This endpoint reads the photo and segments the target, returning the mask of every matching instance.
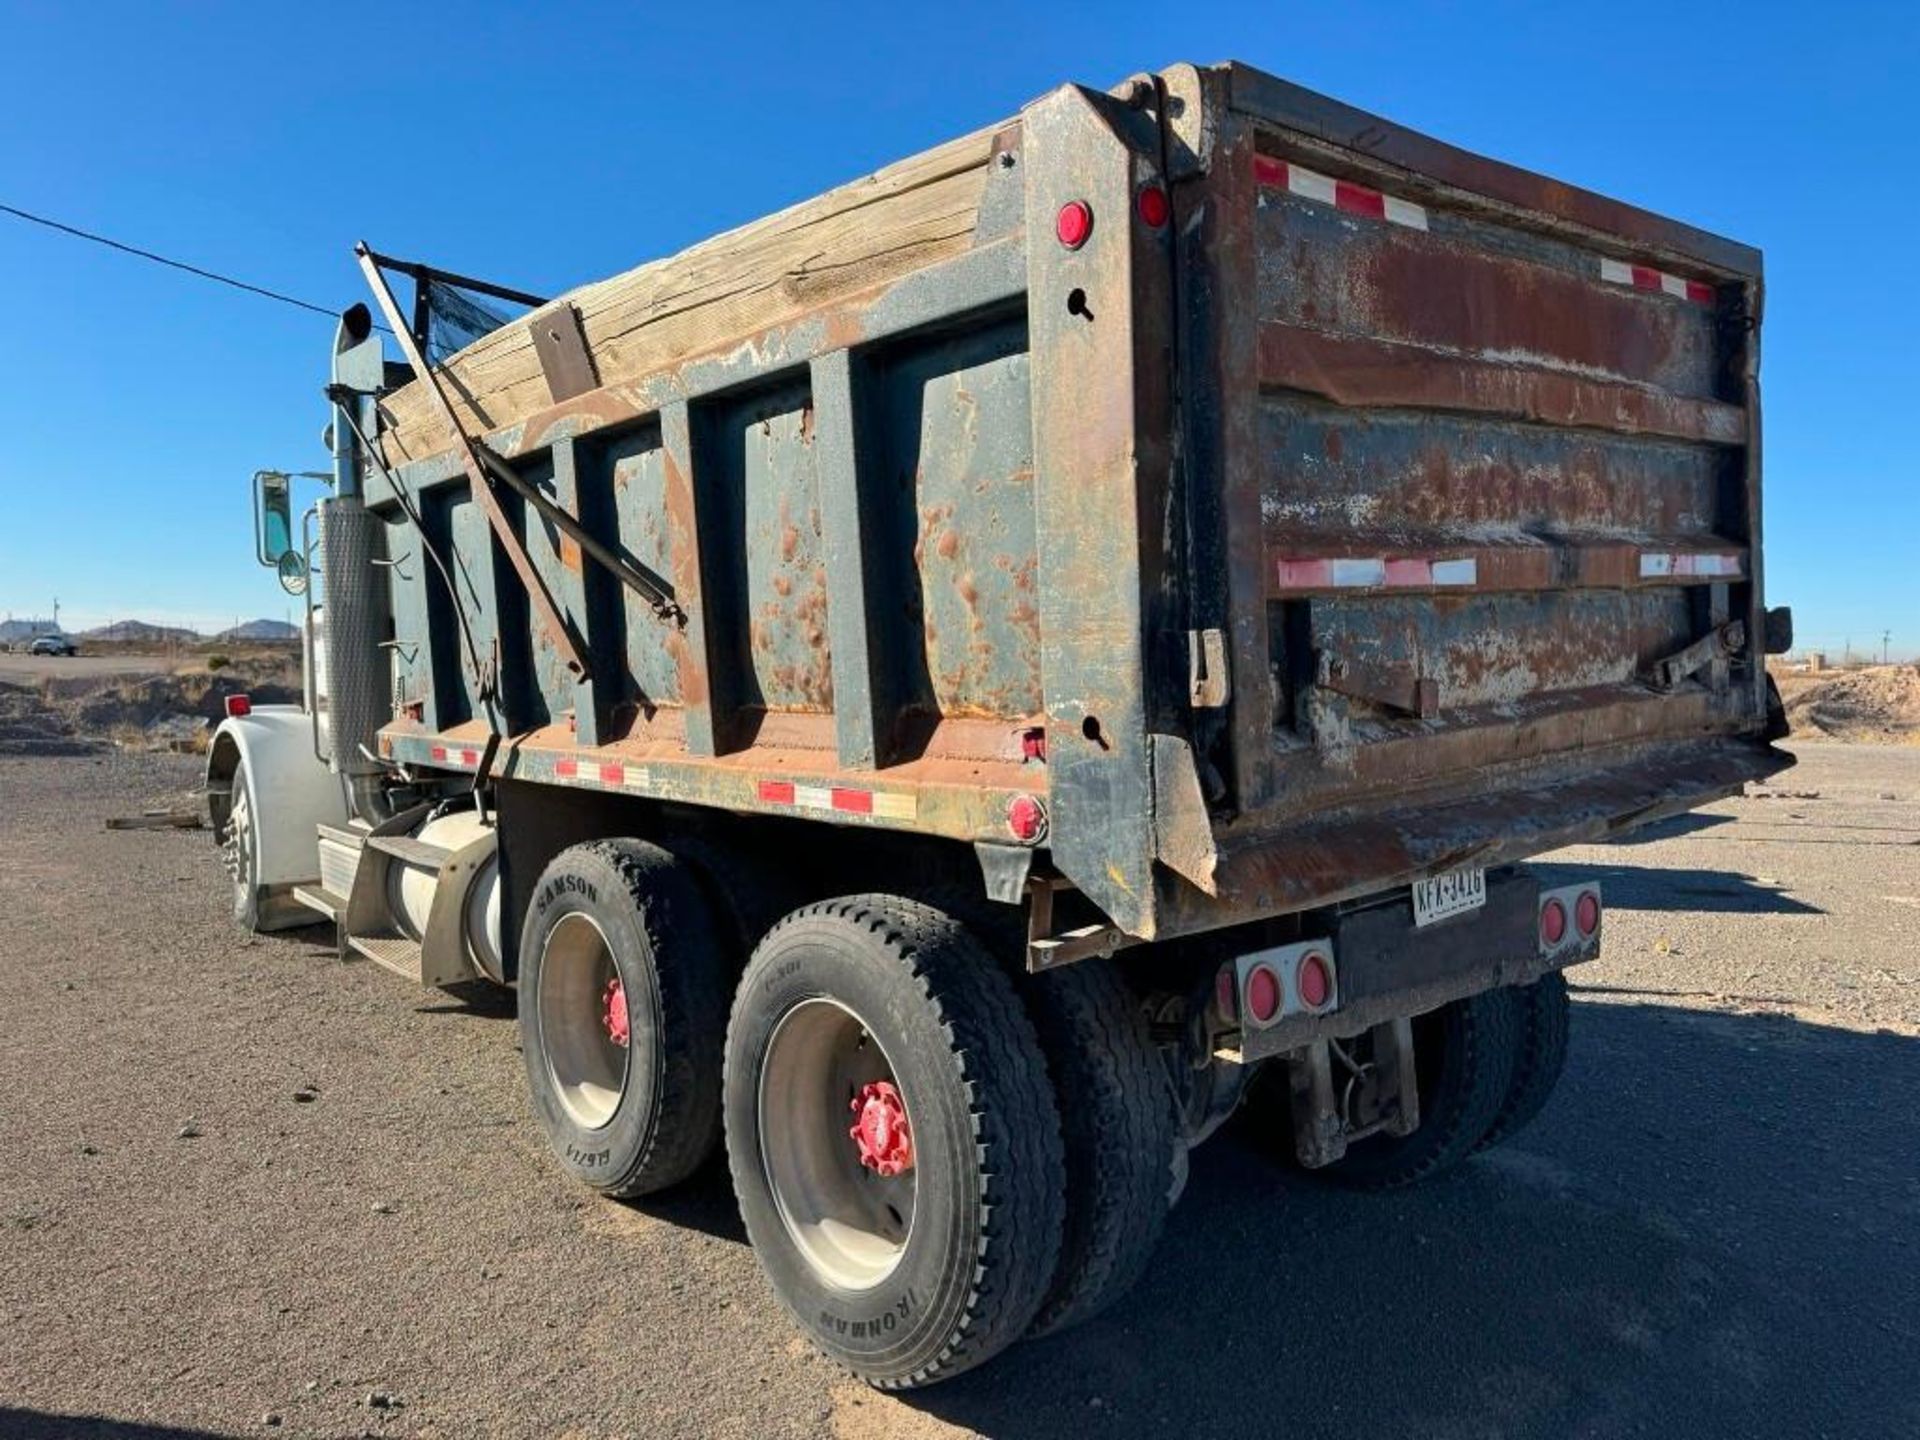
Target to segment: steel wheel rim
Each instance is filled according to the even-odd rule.
[[[767,1043],[757,1100],[762,1169],[776,1210],[793,1244],[818,1278],[844,1291],[865,1291],[885,1281],[898,1266],[911,1236],[917,1191],[916,1170],[886,1177],[865,1165],[849,1129],[862,1088],[879,1083],[898,1088],[894,1068],[877,1039],[856,1013],[838,1001],[821,997],[802,1001],[782,1015]]]
[[[617,1043],[607,1026],[609,986],[623,986],[609,942],[597,922],[580,912],[563,915],[546,936],[542,949],[537,1021],[551,1087],[569,1117],[584,1129],[597,1130],[611,1123],[624,1095],[630,1070],[630,1043]]]
[[[221,847],[224,866],[237,892],[244,896],[250,887],[252,870],[250,805],[244,783],[235,783]]]

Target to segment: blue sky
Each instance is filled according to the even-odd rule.
[[[1066,79],[1101,85],[1174,60],[1236,57],[1449,140],[1760,245],[1768,258],[1765,370],[1768,598],[1794,606],[1802,642],[1920,650],[1920,471],[1912,438],[1920,295],[1912,274],[1920,222],[1914,136],[1920,129],[1920,11],[1908,4],[1223,4],[938,6],[923,23],[912,6],[685,5],[381,7],[237,5],[28,5],[0,0],[0,200],[332,306],[363,298],[349,250],[354,240],[546,293],[617,272],[986,122]],[[56,594],[76,626],[132,614],[212,625],[288,611],[287,599],[251,558],[247,478],[256,467],[315,468],[330,323],[0,217],[0,613],[44,612]]]

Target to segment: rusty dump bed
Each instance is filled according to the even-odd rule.
[[[381,749],[420,767],[473,768],[485,753],[489,688],[506,737],[493,769],[526,780],[1035,849],[1130,936],[1168,936],[1367,894],[1454,866],[1498,863],[1695,805],[1788,763],[1764,742],[1757,378],[1761,259],[1751,249],[1432,141],[1245,67],[1176,67],[1107,92],[1063,86],[1007,122],[677,257],[558,301],[448,362],[445,389],[463,426],[663,594],[607,565],[497,481],[498,521],[476,500],[470,462],[419,382],[386,398],[381,442],[395,479],[369,478],[388,530],[396,710]],[[408,507],[454,576],[472,645],[408,521]],[[520,545],[563,622],[557,633],[512,562]]]

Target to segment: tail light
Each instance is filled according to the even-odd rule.
[[[1230,975],[1240,1017],[1249,1028],[1265,1029],[1289,1017],[1325,1014],[1337,1005],[1337,971],[1330,946],[1323,940],[1312,940],[1242,956],[1222,972],[1223,980]],[[1222,1013],[1230,1018],[1235,1013],[1222,1003]]]
[[[1562,901],[1556,898],[1545,901],[1540,914],[1540,937],[1547,946],[1557,946],[1564,940],[1567,927],[1566,909]]]
[[[1597,937],[1602,917],[1602,901],[1599,887],[1590,884],[1565,887],[1541,893],[1538,904],[1538,937],[1541,953],[1554,952],[1570,946],[1587,944]]]
[[[244,693],[226,696],[224,702],[225,713],[228,718],[239,718],[251,714],[251,704],[250,697]]]

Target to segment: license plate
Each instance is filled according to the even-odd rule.
[[[1485,870],[1476,868],[1450,872],[1414,883],[1411,888],[1416,928],[1424,927],[1456,915],[1482,908],[1486,901]]]

